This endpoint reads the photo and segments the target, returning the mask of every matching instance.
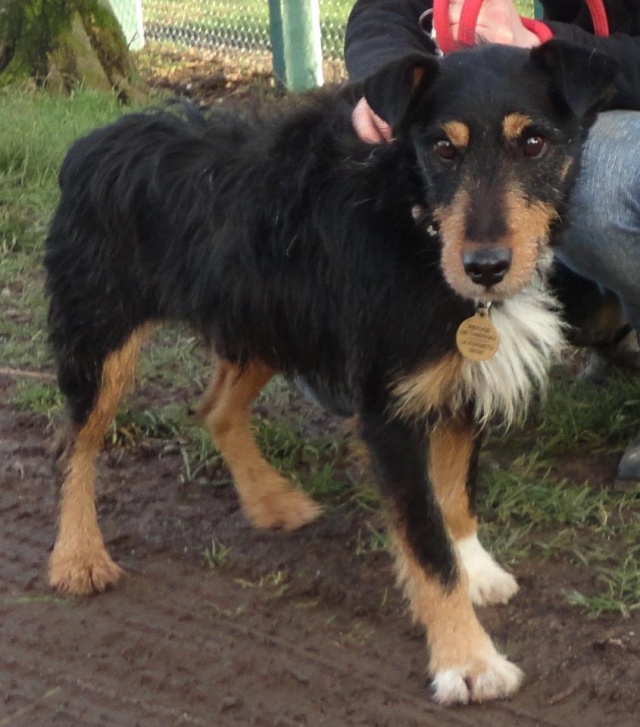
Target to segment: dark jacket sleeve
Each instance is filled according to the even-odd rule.
[[[588,49],[599,50],[617,61],[619,65],[618,75],[614,85],[615,95],[607,105],[608,109],[625,109],[640,110],[640,37],[632,37],[619,33],[615,33],[607,37],[597,37],[575,25],[549,21],[545,21],[551,29],[555,38],[564,40]]]
[[[415,51],[430,53],[434,53],[434,46],[419,25],[419,17],[432,4],[426,0],[358,0],[353,8],[347,25],[345,41],[345,62],[350,79],[354,81],[361,80],[389,62]]]

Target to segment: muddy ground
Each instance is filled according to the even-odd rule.
[[[481,610],[480,618],[499,645],[528,675],[522,689],[511,701],[445,710],[430,701],[423,634],[410,624],[402,598],[395,588],[390,557],[384,550],[360,548],[362,536],[381,526],[380,516],[348,503],[330,508],[313,526],[294,534],[256,532],[246,523],[225,472],[185,481],[179,448],[171,439],[107,448],[99,460],[99,515],[109,550],[128,573],[119,587],[96,598],[66,599],[54,595],[47,586],[45,566],[53,542],[58,479],[48,453],[49,421],[10,403],[20,377],[0,372],[0,727],[106,726],[309,727],[638,727],[640,723],[640,615],[589,620],[579,608],[569,605],[563,591],[593,587],[594,574],[577,564],[532,561],[520,563],[515,570],[522,589],[511,605]],[[142,69],[151,83],[214,103],[220,96],[247,94],[238,73],[195,59],[175,56],[171,70]],[[590,463],[600,482],[614,479],[615,461]],[[137,393],[148,405],[163,392],[144,388]],[[228,550],[205,557],[213,538]],[[343,436],[342,424],[324,419],[320,424]],[[266,76],[259,70],[249,80],[262,89]]]
[[[179,450],[168,440],[127,447],[109,446],[100,458],[99,513],[108,548],[129,574],[118,588],[95,598],[64,599],[49,592],[44,568],[54,537],[57,480],[46,446],[49,438],[48,419],[3,403],[0,411],[0,725],[32,727],[96,725],[158,726],[181,725],[286,727],[327,725],[331,727],[490,726],[630,727],[640,725],[640,618],[608,617],[589,620],[563,596],[563,589],[586,588],[594,575],[570,564],[524,562],[515,569],[522,589],[511,605],[481,610],[481,620],[500,645],[528,674],[523,689],[510,701],[446,710],[430,702],[423,636],[410,623],[393,578],[390,557],[384,552],[364,552],[357,547],[363,532],[379,525],[378,515],[349,504],[329,509],[317,523],[296,534],[255,532],[241,515],[233,488],[226,482],[183,481]],[[17,384],[15,375],[0,375],[0,402],[10,400]],[[202,555],[214,538],[230,550],[214,563]],[[143,389],[136,394],[147,400],[154,393]]]

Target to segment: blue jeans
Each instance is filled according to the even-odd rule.
[[[567,227],[556,250],[557,258],[574,271],[612,291],[618,296],[633,327],[640,332],[640,112],[610,111],[601,114],[592,129],[583,154],[582,168],[571,196]]]
[[[584,150],[582,168],[571,196],[567,227],[563,232],[560,244],[556,251],[557,258],[575,272],[614,292],[620,300],[630,323],[635,329],[640,340],[640,112],[626,111],[611,111],[601,113],[592,130]],[[618,478],[640,481],[640,434],[625,451],[618,469]]]

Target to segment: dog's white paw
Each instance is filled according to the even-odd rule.
[[[457,541],[456,545],[460,559],[468,575],[470,599],[474,605],[481,606],[506,603],[518,592],[518,585],[515,577],[499,566],[493,558],[483,547],[478,539],[477,534]]]
[[[432,681],[435,701],[443,705],[464,704],[471,702],[479,702],[508,697],[516,691],[520,685],[524,675],[520,669],[505,658],[496,653],[487,659],[475,662],[470,666],[443,670],[435,674]]]

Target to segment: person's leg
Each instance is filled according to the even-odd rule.
[[[602,113],[592,129],[584,152],[582,168],[571,196],[568,223],[556,252],[557,258],[575,272],[594,281],[617,295],[632,326],[640,333],[640,112],[612,111]],[[640,480],[640,436],[627,449],[620,464],[619,477]]]

